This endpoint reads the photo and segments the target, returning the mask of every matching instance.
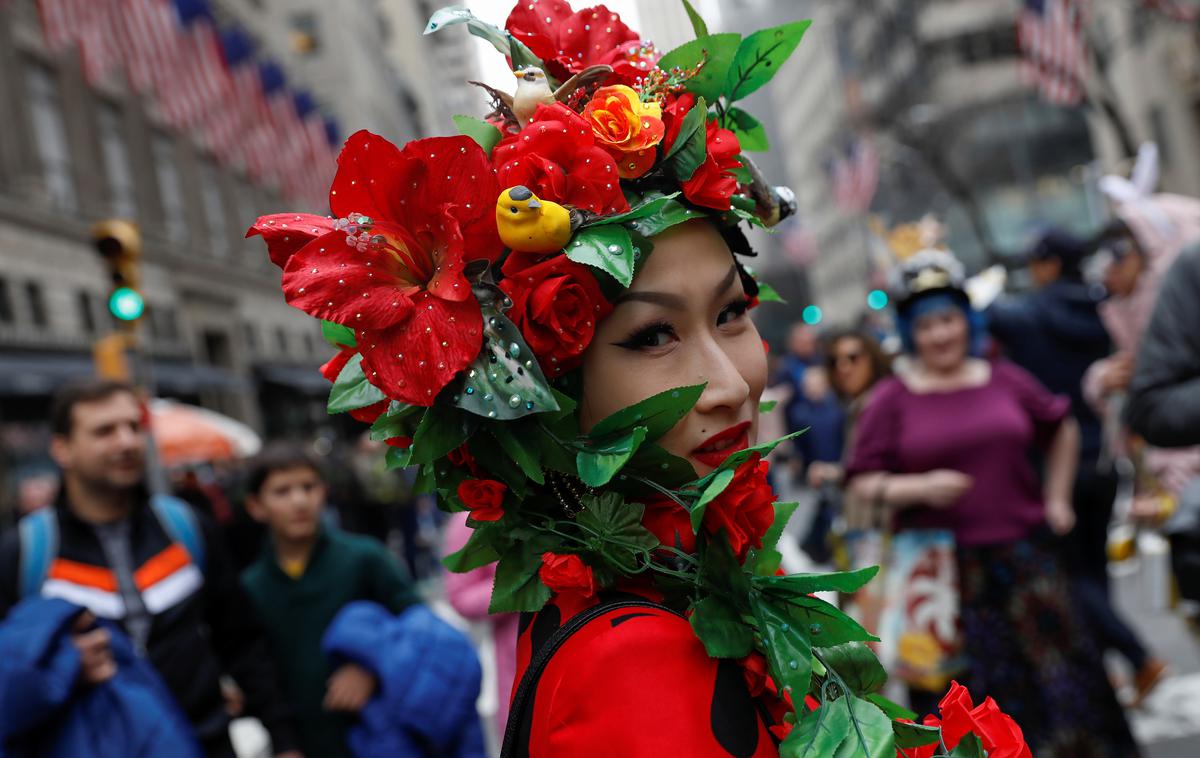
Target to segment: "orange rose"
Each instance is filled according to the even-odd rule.
[[[655,162],[656,152],[653,148],[662,141],[665,131],[661,107],[657,102],[642,103],[636,90],[624,85],[612,85],[597,89],[582,115],[591,125],[596,143],[613,157],[617,164],[620,177],[627,179],[639,177],[647,172]]]

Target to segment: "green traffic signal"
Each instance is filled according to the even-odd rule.
[[[867,297],[867,303],[869,308],[873,310],[881,310],[888,306],[889,299],[887,293],[882,290],[877,289],[871,291]]]
[[[806,324],[814,326],[820,324],[823,318],[823,313],[821,307],[814,305],[809,305],[802,310],[802,319]]]
[[[134,321],[141,317],[145,310],[145,302],[140,293],[128,287],[120,287],[111,293],[108,304],[111,314],[117,319],[123,321]]]

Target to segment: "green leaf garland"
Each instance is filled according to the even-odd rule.
[[[346,326],[325,320],[321,320],[322,337],[331,345],[340,348],[346,347],[353,348],[357,346],[356,337],[354,330]]]
[[[722,92],[730,103],[740,100],[768,82],[792,53],[811,24],[808,19],[757,31],[741,41],[726,70],[726,77]]]
[[[462,115],[453,115],[452,119],[461,134],[470,137],[490,156],[494,147],[503,138],[500,130],[490,123],[470,116]]]
[[[700,37],[684,44],[666,53],[658,62],[658,68],[668,72],[675,67],[685,70],[693,68],[703,61],[703,66],[697,74],[685,82],[685,89],[710,102],[715,102],[725,89],[727,73],[741,42],[741,36],[735,33],[722,33]]]
[[[356,352],[335,379],[327,404],[327,411],[332,414],[350,411],[376,404],[387,398],[381,390],[369,383],[362,367],[362,355]]]
[[[750,114],[740,108],[732,107],[726,111],[724,124],[735,134],[743,151],[756,152],[762,152],[769,150],[769,140],[764,126]]]
[[[619,224],[606,224],[584,228],[576,233],[566,249],[567,256],[573,261],[596,268],[610,275],[624,287],[629,287],[632,282],[635,268],[635,251],[629,232]]]

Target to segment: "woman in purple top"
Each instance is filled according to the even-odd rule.
[[[1053,536],[1072,529],[1071,489],[1079,441],[1067,398],[1051,394],[1029,374],[1007,362],[990,363],[971,356],[972,337],[981,335],[962,285],[962,266],[948,253],[928,251],[913,256],[901,269],[903,284],[897,303],[898,326],[909,356],[902,371],[878,384],[861,417],[847,471],[851,492],[893,512],[893,529],[944,529],[953,532],[957,544],[962,630],[969,662],[968,687],[977,698],[989,693],[1014,716],[1036,756],[1134,756],[1137,751],[1088,629],[1078,622],[1065,576],[1060,569]],[[1041,453],[1044,477],[1035,469],[1034,454]]]

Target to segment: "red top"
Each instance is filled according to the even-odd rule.
[[[533,700],[529,758],[584,758],[686,756],[690,758],[777,758],[778,750],[768,726],[780,722],[780,701],[768,693],[752,697],[743,667],[735,660],[710,658],[688,622],[665,609],[625,606],[595,618],[563,643],[544,669]],[[555,598],[538,614],[523,617],[517,657],[517,687],[534,654],[561,624],[597,602]]]

